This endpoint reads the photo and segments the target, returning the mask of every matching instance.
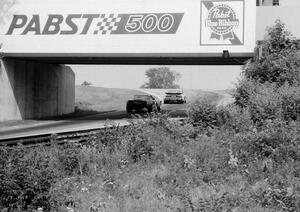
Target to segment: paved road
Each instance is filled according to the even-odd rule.
[[[125,125],[129,123],[128,119],[134,118],[135,114],[129,114],[124,110],[122,111],[114,111],[105,113],[101,113],[97,114],[63,120],[46,120],[34,121],[32,120],[16,122],[8,122],[6,125],[2,124],[0,128],[0,140],[11,138],[44,134],[52,134],[57,133],[91,129],[102,128],[109,124],[114,125]],[[187,117],[186,109],[186,105],[162,105],[162,113],[168,113],[172,117]],[[146,117],[146,113],[139,113],[139,115]]]

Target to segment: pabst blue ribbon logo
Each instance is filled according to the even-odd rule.
[[[201,30],[200,45],[243,45],[244,39],[244,22],[245,4],[244,0],[201,0]]]
[[[233,31],[234,28],[239,26],[239,21],[236,17],[236,15],[234,11],[230,6],[223,4],[219,5],[217,5],[211,8],[209,12],[208,16],[205,22],[206,26],[210,28],[212,32],[211,36],[212,40],[214,38],[220,40],[221,38],[224,40],[228,39],[232,39],[234,38]]]

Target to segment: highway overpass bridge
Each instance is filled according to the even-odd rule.
[[[266,26],[273,23],[277,16],[271,11],[277,11],[294,25],[295,21],[291,21],[288,14],[298,15],[295,8],[283,9],[285,13],[281,14],[281,8],[256,8],[256,1],[240,0],[225,0],[221,2],[216,0],[132,0],[128,2],[120,0],[43,0],[21,0],[11,7],[7,6],[4,12],[7,16],[4,25],[0,26],[0,54],[1,58],[0,77],[0,121],[30,119],[61,115],[74,112],[75,90],[75,76],[71,68],[63,64],[145,64],[184,65],[239,65],[249,58],[253,56],[255,41],[262,38]],[[269,10],[267,15],[263,10]]]

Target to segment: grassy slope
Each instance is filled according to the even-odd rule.
[[[134,94],[143,94],[143,92],[138,90],[130,89],[108,88],[88,86],[76,86],[76,105],[78,109],[85,110],[100,111],[123,110],[125,109],[126,102],[129,98],[130,100]],[[217,93],[209,91],[197,90],[188,89],[184,91],[187,98],[188,102],[195,98],[200,98],[205,96],[212,99],[213,101],[218,102],[223,96]],[[151,93],[157,93],[160,97],[164,92],[160,90],[153,89]]]
[[[131,89],[106,88],[101,87],[85,86],[76,86],[76,98],[75,100],[77,108],[84,110],[105,111],[118,110],[124,110],[126,106],[126,100],[131,99],[134,94],[143,94],[143,92]]]
[[[211,101],[216,103],[220,101],[221,98],[222,100],[222,95],[218,93],[211,91],[198,90],[192,89],[188,89],[190,90],[186,90],[185,92],[187,99],[188,100],[193,101],[194,99],[206,97],[210,99],[211,99]]]
[[[216,92],[212,91],[208,91],[197,89],[186,89],[185,88],[184,93],[187,98],[188,103],[196,98],[200,98],[207,97],[211,99],[213,101],[217,101],[221,98],[223,94],[221,92],[217,91]],[[164,97],[166,91],[170,89],[144,89],[145,92],[150,91],[150,93],[156,94],[162,98]]]

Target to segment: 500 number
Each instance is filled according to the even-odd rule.
[[[137,31],[142,30],[146,33],[149,33],[156,29],[157,29],[162,32],[165,32],[171,29],[174,23],[174,17],[170,14],[165,14],[160,17],[160,18],[155,14],[149,14],[147,15],[132,15],[129,17],[127,22],[125,26],[125,30],[132,33]]]

